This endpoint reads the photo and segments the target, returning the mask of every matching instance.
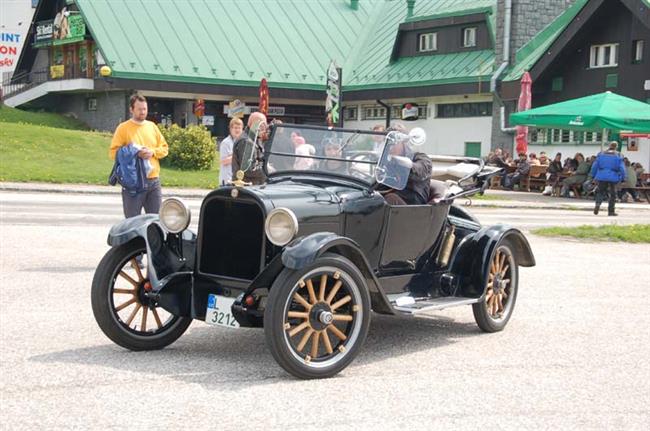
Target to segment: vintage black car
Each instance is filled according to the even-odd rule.
[[[396,132],[383,133],[299,125],[276,125],[264,147],[264,158],[255,157],[256,152],[247,149],[242,169],[263,169],[269,178],[264,185],[248,186],[241,181],[210,191],[202,202],[197,235],[189,230],[190,209],[178,198],[164,200],[159,215],[148,214],[128,219],[112,227],[108,236],[109,250],[97,268],[92,285],[92,307],[99,326],[113,342],[130,350],[161,349],[178,339],[194,319],[225,327],[264,327],[266,341],[274,358],[286,371],[300,378],[333,377],[353,360],[366,338],[372,313],[413,316],[458,305],[471,305],[478,326],[485,332],[502,331],[513,313],[518,290],[518,267],[536,265],[529,244],[520,231],[502,224],[486,227],[453,200],[482,192],[497,169],[485,167],[480,159],[431,156],[434,164],[430,201],[427,205],[389,206],[383,197],[384,191],[404,188],[409,174],[409,163],[391,150],[400,143],[415,152],[425,138],[421,128],[407,135]]]

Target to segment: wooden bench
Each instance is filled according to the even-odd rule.
[[[548,167],[540,165],[532,165],[527,176],[522,179],[521,184],[523,189],[529,192],[531,191],[531,184],[536,187],[539,187],[542,191],[546,183],[546,174]]]

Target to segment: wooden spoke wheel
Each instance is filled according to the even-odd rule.
[[[329,377],[339,372],[353,360],[365,338],[368,329],[370,312],[369,297],[363,277],[350,261],[340,256],[328,255],[319,259],[303,271],[283,271],[271,288],[265,316],[265,331],[268,343],[275,358],[284,369],[300,378],[320,378]]]
[[[518,285],[518,270],[512,247],[509,242],[505,241],[496,248],[490,262],[484,297],[483,301],[473,305],[474,316],[479,327],[486,332],[494,332],[502,330],[510,318],[515,304]]]
[[[173,315],[160,307],[148,294],[152,289],[147,273],[148,264],[145,243],[141,240],[135,240],[125,244],[112,248],[105,256],[96,270],[91,294],[93,310],[97,322],[104,333],[117,344],[132,350],[149,350],[162,348],[174,341],[185,331],[191,322],[191,319]]]

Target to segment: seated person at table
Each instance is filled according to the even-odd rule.
[[[516,164],[516,169],[514,173],[507,174],[506,176],[502,177],[502,185],[504,188],[512,190],[515,184],[520,184],[522,179],[529,173],[530,169],[530,165],[527,160],[527,155],[523,152],[519,154],[519,158]]]
[[[581,153],[577,153],[575,159],[578,163],[577,167],[571,176],[563,180],[562,183],[561,196],[565,197],[569,197],[569,191],[572,186],[578,185],[582,185],[586,180],[591,168],[591,162],[587,161]]]
[[[624,196],[627,192],[636,202],[641,202],[638,192],[634,189],[637,184],[637,175],[635,170],[630,162],[628,158],[624,158],[626,177],[625,181],[619,184],[618,191],[618,198],[623,201]]]
[[[554,189],[558,184],[560,179],[560,175],[563,171],[562,160],[562,154],[558,152],[555,157],[550,163],[547,171],[546,178],[547,176],[546,186],[543,192],[544,195],[551,195]]]
[[[537,157],[535,153],[530,153],[529,158],[529,164],[532,166],[537,166],[541,165],[541,164]]]
[[[408,146],[408,140],[404,140],[396,144],[391,149],[391,155],[398,156],[402,156],[402,160],[406,160],[410,161],[410,168],[407,185],[403,190],[397,190],[391,189],[383,190],[379,190],[384,196],[384,198],[389,205],[423,205],[428,203],[430,188],[430,182],[433,168],[431,160],[425,153],[415,152]]]
[[[550,162],[549,158],[547,156],[546,152],[542,151],[541,151],[538,159],[540,163],[540,165],[545,166],[549,166]]]
[[[488,165],[497,167],[504,168],[508,167],[508,164],[507,164],[501,148],[498,148],[489,156],[488,161]]]

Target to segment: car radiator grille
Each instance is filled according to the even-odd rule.
[[[205,203],[201,216],[201,224],[199,236],[199,272],[242,279],[251,280],[259,273],[265,237],[263,228],[264,220],[264,215],[258,204],[254,202],[224,198],[215,198]]]

